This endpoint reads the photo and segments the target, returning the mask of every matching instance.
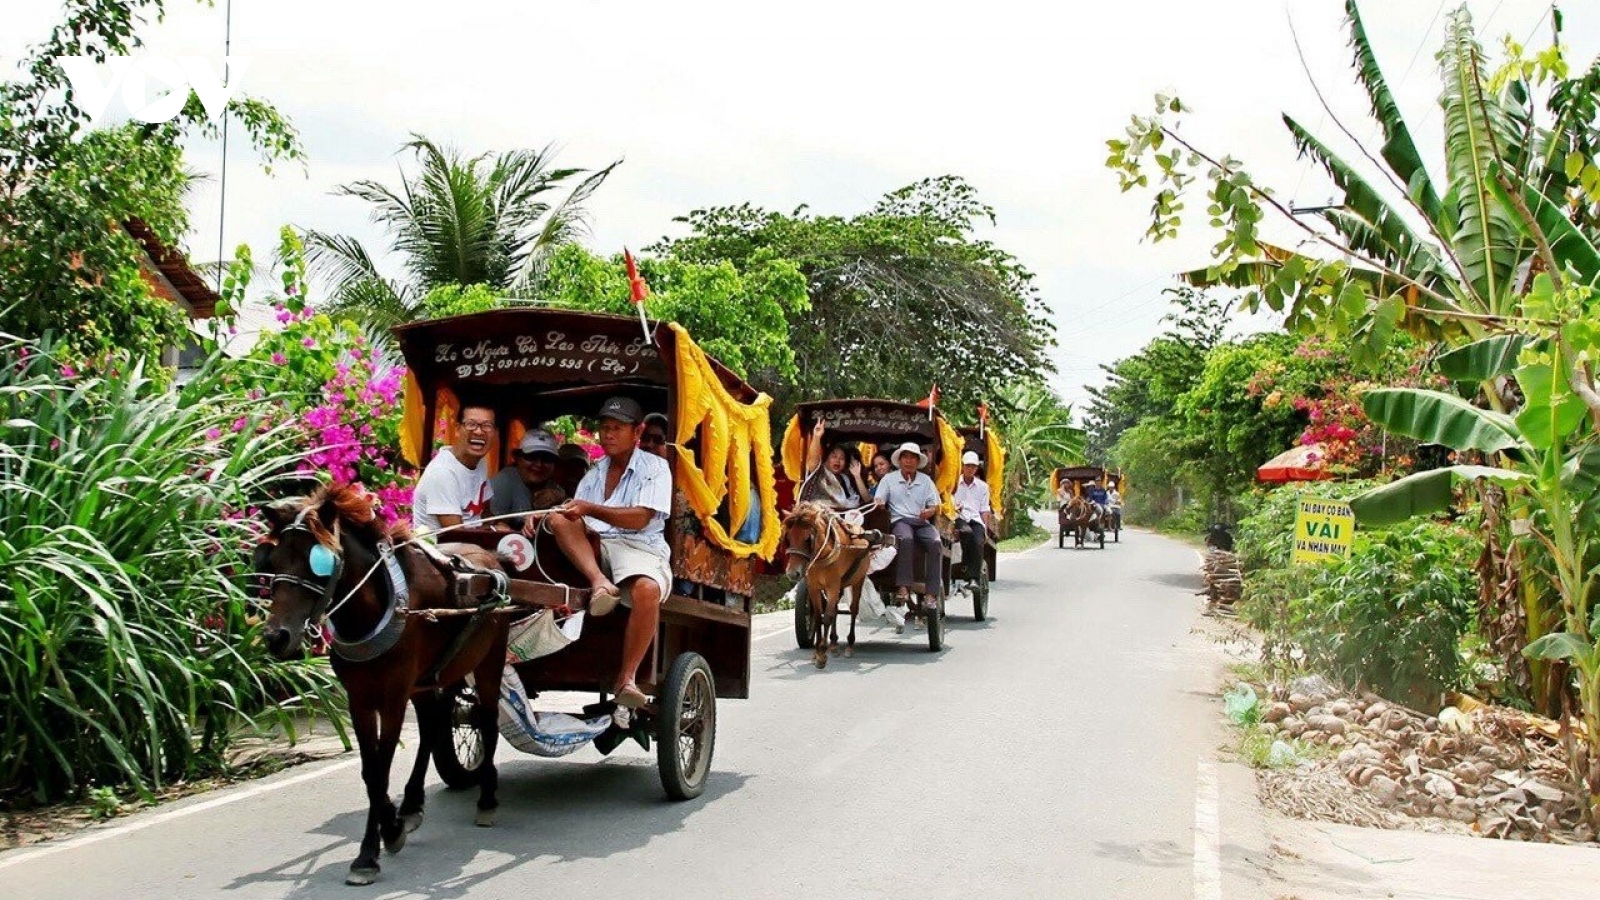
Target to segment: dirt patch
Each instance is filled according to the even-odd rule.
[[[1263,767],[1258,782],[1263,803],[1275,812],[1297,818],[1369,827],[1401,828],[1566,844],[1595,844],[1593,831],[1583,822],[1581,801],[1571,779],[1557,724],[1513,710],[1479,704],[1463,697],[1435,717],[1370,695],[1351,695],[1314,676],[1286,684],[1248,684],[1257,701],[1251,712],[1234,716],[1245,730],[1245,745],[1271,740],[1270,750],[1254,762]]]

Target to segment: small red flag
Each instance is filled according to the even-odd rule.
[[[980,422],[986,423],[989,417],[989,410],[986,403],[980,401],[978,408]]]
[[[639,273],[636,263],[630,252],[625,248],[624,254],[626,267],[630,288],[631,302],[639,306],[650,294],[649,287]]]

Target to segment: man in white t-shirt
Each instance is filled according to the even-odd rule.
[[[496,426],[494,410],[479,406],[465,406],[458,412],[455,442],[450,447],[435,454],[423,471],[415,489],[413,501],[413,526],[419,530],[437,531],[446,527],[477,524],[489,508],[489,501],[493,493],[488,476],[486,457]]]

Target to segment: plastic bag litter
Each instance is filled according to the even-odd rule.
[[[532,711],[527,708],[525,688],[514,669],[508,664],[503,672],[498,711],[498,728],[502,736],[519,750],[543,757],[561,757],[587,745],[612,725],[612,718],[609,714],[586,719],[559,712]]]
[[[1275,740],[1269,749],[1266,762],[1269,767],[1278,768],[1284,768],[1297,765],[1301,759],[1293,747],[1281,740]]]
[[[1253,725],[1259,722],[1261,713],[1258,698],[1251,685],[1240,683],[1224,694],[1225,711],[1230,720],[1239,725]]]
[[[585,613],[580,611],[569,616],[558,625],[553,610],[546,609],[512,626],[509,635],[508,654],[513,661],[523,662],[539,658],[558,651],[569,645],[581,636]]]

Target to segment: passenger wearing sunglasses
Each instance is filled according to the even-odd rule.
[[[457,413],[455,441],[450,447],[435,454],[423,471],[415,489],[413,501],[413,526],[420,530],[436,531],[450,526],[478,524],[488,509],[493,492],[489,481],[486,457],[496,430],[495,414],[492,409],[479,406],[465,406]]]

